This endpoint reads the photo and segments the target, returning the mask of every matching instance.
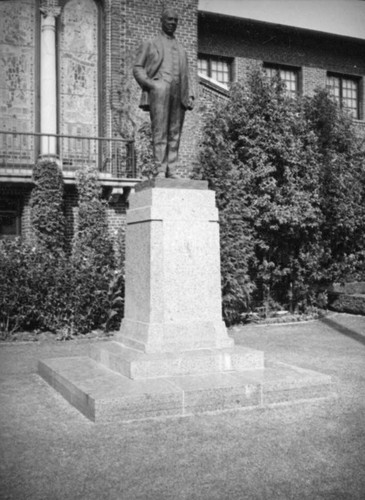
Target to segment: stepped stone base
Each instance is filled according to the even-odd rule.
[[[152,353],[146,353],[131,349],[117,342],[108,342],[101,347],[93,348],[90,355],[97,362],[114,371],[132,379],[137,379],[205,374],[258,369],[264,369],[264,353],[260,351],[240,346],[220,349],[202,349],[178,352]]]
[[[267,405],[328,396],[332,393],[330,377],[282,364],[264,366],[264,355],[261,351],[234,345],[222,320],[219,229],[214,192],[208,190],[206,181],[195,181],[163,179],[141,184],[130,198],[130,205],[127,215],[126,248],[125,315],[116,341],[105,343],[92,350],[90,359],[84,357],[53,359],[39,362],[39,374],[86,416],[93,421],[110,422],[170,416],[183,416],[205,412],[262,407]]]
[[[330,377],[316,372],[280,363],[266,365],[265,368],[239,371],[225,371],[213,373],[137,379],[131,379],[107,368],[89,357],[72,357],[68,358],[58,358],[39,361],[39,374],[71,404],[92,421],[105,423],[136,420],[160,417],[171,417],[186,416],[208,412],[266,407],[274,404],[289,403],[333,396]],[[112,343],[103,350],[110,353],[114,347]]]
[[[116,340],[133,349],[151,353],[188,350],[233,347],[234,342],[227,334],[226,326],[222,320],[210,321],[190,321],[186,320],[179,322],[163,322],[159,323],[136,321],[124,317],[120,332],[116,335]]]

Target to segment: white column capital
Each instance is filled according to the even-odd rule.
[[[61,11],[61,7],[46,5],[43,6],[39,8],[44,18],[49,18],[47,17],[55,18],[60,15]]]

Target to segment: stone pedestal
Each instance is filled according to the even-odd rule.
[[[159,180],[153,182],[154,188],[148,183],[130,197],[130,206],[127,215],[126,250],[126,282],[125,315],[118,340],[124,344],[145,352],[172,352],[195,349],[233,347],[233,341],[228,337],[221,311],[221,282],[218,213],[215,203],[215,193],[208,190],[205,181]]]
[[[264,352],[240,346],[234,346],[222,320],[221,309],[220,258],[218,216],[213,192],[208,190],[205,182],[166,179],[142,183],[130,198],[130,208],[127,212],[125,317],[115,341],[101,343],[91,349],[90,358],[80,357],[44,360],[39,362],[39,374],[86,416],[92,420],[107,422],[171,416],[193,415],[197,413],[259,407],[305,399],[321,398],[331,396],[331,380],[328,376],[278,363],[264,368]]]

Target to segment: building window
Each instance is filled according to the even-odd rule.
[[[19,218],[15,212],[0,212],[0,239],[9,239],[17,237],[20,233],[19,228],[20,224],[19,223]]]
[[[279,77],[285,84],[288,95],[295,97],[299,94],[299,69],[283,66],[264,64],[264,69],[268,77],[272,79],[275,77]]]
[[[232,80],[232,60],[228,58],[213,56],[199,55],[198,60],[198,70],[199,74],[213,79],[221,83],[226,84],[230,83]]]
[[[20,221],[18,201],[13,199],[4,198],[0,204],[0,239],[9,239],[14,238],[20,235]]]
[[[327,88],[332,96],[333,96],[341,108],[347,111],[353,118],[358,119],[360,118],[359,113],[359,80],[357,79],[346,76],[327,73]]]

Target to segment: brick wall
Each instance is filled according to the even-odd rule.
[[[76,186],[72,185],[66,185],[64,189],[64,210],[66,222],[66,239],[70,250],[74,233],[77,228],[78,222],[78,195],[77,191]]]
[[[27,241],[31,241],[32,237],[31,213],[30,200],[32,188],[29,186],[23,190],[23,195],[21,205],[21,232],[22,238]]]
[[[32,190],[32,184],[23,184],[21,185],[0,183],[0,210],[5,208],[3,206],[6,199],[14,200],[20,217],[20,234],[25,241],[32,242],[32,236],[30,199]],[[76,186],[72,185],[65,185],[64,192],[64,210],[66,221],[66,239],[70,250],[74,233],[77,229],[78,221],[78,195]],[[127,203],[123,197],[117,203],[109,204],[107,214],[110,234],[115,242],[122,234],[122,239],[125,229],[125,218]]]
[[[287,27],[282,27],[249,21],[223,17],[200,13],[198,25],[199,39],[198,51],[207,54],[234,57],[234,69],[235,79],[239,81],[245,78],[250,68],[263,62],[294,66],[301,70],[301,86],[304,94],[312,94],[316,87],[325,85],[327,71],[350,75],[365,78],[365,42],[354,39],[343,38]],[[364,86],[363,81],[360,87],[360,98],[362,109],[361,117],[365,119],[365,101]]]
[[[359,75],[365,75],[364,42],[310,32],[293,28],[277,27],[262,23],[255,23],[243,20],[235,20],[222,17],[200,14],[198,27],[199,31],[199,52],[243,58],[275,63],[279,63],[296,66],[306,66],[344,73]]]
[[[114,137],[132,137],[143,121],[149,121],[149,115],[139,109],[140,90],[132,75],[134,57],[138,44],[143,40],[154,37],[160,30],[160,17],[164,6],[170,6],[178,9],[180,20],[176,35],[188,52],[191,74],[194,80],[197,100],[195,110],[186,114],[180,153],[182,167],[179,175],[188,176],[197,158],[202,116],[206,109],[222,97],[210,86],[197,83],[197,52],[234,57],[234,79],[243,80],[251,67],[260,65],[263,61],[300,67],[302,89],[305,94],[311,94],[318,85],[324,86],[327,70],[361,76],[365,76],[364,42],[307,32],[290,28],[281,28],[265,24],[198,13],[198,0],[100,0],[101,10],[101,61],[102,73],[100,79],[101,95],[102,135]],[[21,207],[22,233],[26,239],[31,235],[29,204],[31,185],[8,185],[0,184],[0,196],[11,189],[14,197],[18,198]],[[77,194],[74,187],[67,186],[65,193],[65,206],[68,236],[71,240],[77,221]],[[124,228],[125,201],[120,201],[120,205],[110,206],[109,213],[110,226],[112,235]],[[365,121],[357,121],[358,134],[365,136]],[[365,105],[364,84],[361,85],[363,112],[365,118]]]

